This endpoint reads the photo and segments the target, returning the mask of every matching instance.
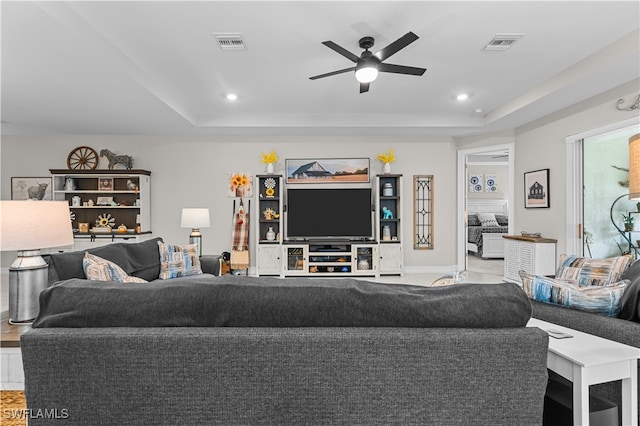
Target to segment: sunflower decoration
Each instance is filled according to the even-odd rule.
[[[95,223],[97,227],[104,228],[111,227],[111,228],[115,226],[115,218],[114,218],[110,215],[112,214],[104,213],[97,218]]]
[[[268,178],[264,180],[265,191],[265,195],[268,197],[274,197],[275,193],[276,181],[274,178]]]
[[[229,180],[229,197],[252,197],[252,185],[253,179],[251,175],[246,173],[231,173]]]

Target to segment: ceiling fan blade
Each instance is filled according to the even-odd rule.
[[[348,59],[355,63],[359,60],[359,57],[333,42],[331,41],[324,41],[326,42],[322,42],[322,44],[330,48]]]
[[[379,72],[384,72],[404,74],[415,75],[419,76],[423,75],[426,70],[425,68],[421,68],[408,66],[398,65],[393,64],[381,63],[378,67]]]
[[[351,68],[347,68],[327,73],[309,77],[312,80],[331,76],[355,70],[355,67],[349,67]]]
[[[370,83],[360,83],[360,93],[368,92],[369,91]]]
[[[382,49],[380,51],[376,52],[374,56],[378,57],[382,61],[383,61],[405,47],[419,38],[419,37],[412,32],[409,32],[403,36]]]

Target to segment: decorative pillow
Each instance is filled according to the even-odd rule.
[[[499,225],[494,214],[492,213],[478,213],[477,215],[480,222],[482,226],[499,226]]]
[[[615,257],[604,259],[596,259],[579,257],[574,255],[568,255],[564,254],[560,256],[560,260],[556,275],[557,278],[570,279],[577,281],[577,285],[582,286],[606,286],[619,281],[622,275],[633,260],[632,256],[628,255]]]
[[[481,225],[479,220],[477,214],[469,214],[467,220],[468,226],[479,226]]]
[[[578,286],[575,280],[567,279],[557,279],[528,274],[520,270],[524,292],[532,299],[547,303],[560,305],[601,315],[616,317],[622,309],[621,297],[629,283],[628,279],[606,286]]]
[[[495,216],[497,223],[498,221],[499,226],[508,226],[508,216],[506,215],[500,215],[496,214]]]
[[[146,280],[139,278],[130,276],[119,266],[113,262],[85,252],[82,264],[87,279],[101,281],[110,281],[120,283],[147,283]]]
[[[169,279],[187,276],[202,274],[201,266],[199,258],[196,244],[184,245],[171,245],[158,241],[160,260],[160,270],[159,279]]]

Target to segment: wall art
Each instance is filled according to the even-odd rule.
[[[369,172],[370,162],[369,158],[327,158],[323,159],[285,159],[285,165],[286,177],[287,183],[365,183],[370,181]]]
[[[53,200],[52,181],[52,177],[11,177],[11,200]]]
[[[481,174],[470,174],[468,179],[469,185],[469,192],[482,192],[483,190],[483,175]]]
[[[525,204],[525,208],[550,208],[549,169],[543,169],[524,173],[524,184]]]
[[[413,175],[414,209],[414,249],[434,249],[433,232],[433,199],[434,189],[433,187],[434,179],[433,175]]]
[[[228,183],[229,190],[228,197],[235,198],[251,198],[253,195],[253,175],[249,173],[235,172],[229,174]]]
[[[485,176],[485,192],[496,192],[497,190],[497,186],[496,175],[488,174],[486,175]]]

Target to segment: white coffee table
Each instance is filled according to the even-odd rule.
[[[555,330],[574,336],[563,340],[549,336],[549,349],[547,361],[548,368],[573,382],[573,411],[574,425],[589,425],[589,386],[595,384],[618,380],[622,380],[622,408],[622,425],[638,426],[638,359],[640,359],[640,349],[564,327],[532,318],[526,326],[541,328],[546,331]]]

